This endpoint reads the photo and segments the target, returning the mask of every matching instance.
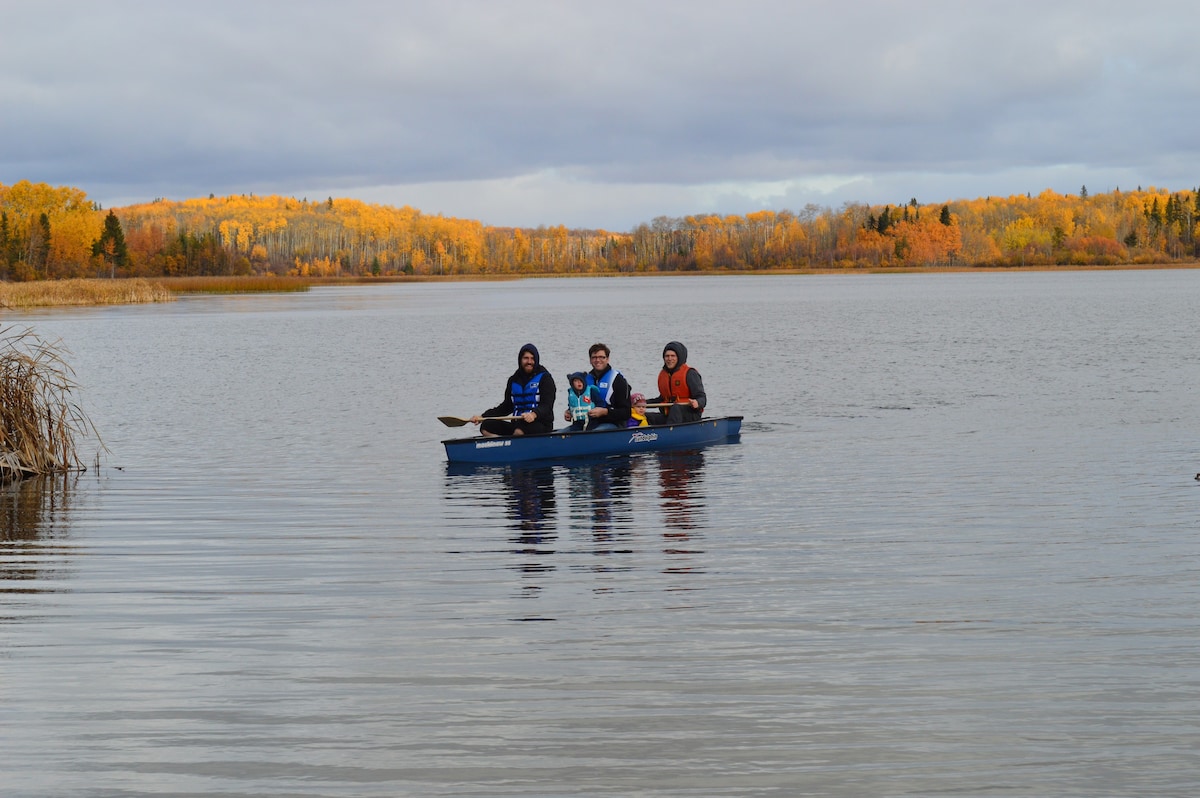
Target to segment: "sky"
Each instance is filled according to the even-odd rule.
[[[1194,2],[1082,0],[860,0],[856,2],[749,0],[436,0],[426,2],[339,0],[143,0],[0,0],[0,183],[31,182],[78,187],[103,207],[227,194],[283,195],[314,200],[345,197],[502,226],[630,229],[659,217],[843,207],[846,203],[903,204],[1054,191],[1066,194],[1155,186],[1177,191],[1200,186],[1200,17]]]

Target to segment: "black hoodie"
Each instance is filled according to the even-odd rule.
[[[540,364],[540,355],[536,347],[531,343],[527,343],[518,351],[518,367],[506,382],[504,399],[501,404],[484,412],[483,417],[489,417],[513,415],[512,387],[514,383],[524,386],[538,374],[542,374],[538,387],[538,403],[535,411],[538,419],[534,423],[551,428],[554,422],[553,406],[556,398],[556,386],[552,376],[547,369]],[[534,370],[527,375],[520,367],[520,358],[528,350],[534,357]]]

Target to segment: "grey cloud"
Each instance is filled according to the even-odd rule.
[[[191,4],[89,3],[74,0],[50,5],[27,4],[7,14],[0,59],[0,183],[24,179],[78,185],[94,196],[143,197],[396,186],[496,181],[546,173],[568,176],[572,185],[614,188],[595,192],[598,202],[617,203],[617,187],[676,186],[682,202],[696,186],[845,177],[844,185],[864,189],[908,181],[948,189],[978,180],[981,195],[998,174],[1059,179],[1063,163],[1097,171],[1144,168],[1150,178],[1190,182],[1195,155],[1197,50],[1189,24],[1191,4],[1149,2],[1138,9],[1109,2],[858,3],[731,2],[613,2],[588,6],[555,2],[329,3],[311,1]]]

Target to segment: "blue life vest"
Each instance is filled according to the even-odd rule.
[[[542,376],[548,372],[543,371],[536,374],[524,385],[514,379],[511,383],[511,394],[513,409],[512,415],[519,415],[536,410],[540,396],[539,386]]]
[[[590,370],[585,376],[585,384],[589,386],[595,385],[598,389],[600,395],[598,407],[611,407],[611,399],[614,387],[613,384],[616,378],[620,373],[617,369],[611,368],[603,375],[601,380],[598,383]]]
[[[585,386],[582,393],[576,393],[573,388],[568,391],[568,405],[570,410],[572,421],[587,421],[588,413],[592,407],[601,406],[596,403],[600,393],[595,386]]]

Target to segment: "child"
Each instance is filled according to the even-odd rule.
[[[595,385],[585,386],[585,375],[581,372],[574,372],[567,376],[570,386],[568,393],[568,406],[571,417],[572,423],[567,429],[575,431],[581,431],[587,429],[591,420],[588,414],[591,409],[597,406],[597,402],[600,397],[599,390]]]
[[[635,393],[631,395],[631,416],[627,423],[626,427],[631,427],[648,426],[648,421],[646,415],[646,397],[640,393]]]

